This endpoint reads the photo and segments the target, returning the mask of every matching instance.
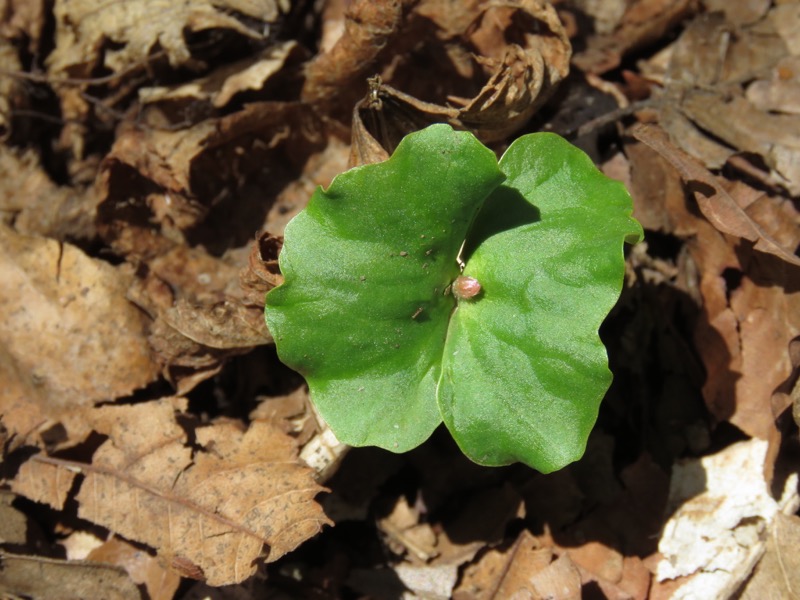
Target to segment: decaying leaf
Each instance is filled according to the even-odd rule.
[[[26,463],[42,463],[52,468],[48,480],[55,480],[57,472],[83,477],[76,497],[79,516],[129,539],[150,545],[184,575],[205,579],[211,586],[240,582],[254,573],[259,556],[273,562],[319,531],[327,521],[313,498],[323,489],[315,484],[310,470],[297,462],[295,444],[280,430],[264,422],[253,423],[246,432],[229,422],[195,428],[195,448],[189,447],[186,432],[176,422],[175,411],[185,406],[180,400],[168,399],[130,406],[105,406],[86,414],[95,430],[109,438],[95,453],[90,464],[37,455]],[[14,482],[14,489],[25,495],[32,489],[22,472]]]
[[[469,80],[480,79],[480,72],[488,79],[481,88],[471,85],[469,97],[450,94],[437,103],[426,101],[385,84],[381,78],[372,78],[370,92],[356,107],[353,114],[353,148],[350,164],[377,162],[388,157],[404,135],[435,122],[446,122],[457,128],[470,130],[485,141],[498,141],[519,129],[550,96],[558,84],[568,73],[571,48],[565,30],[552,6],[531,0],[511,0],[481,5],[474,4],[461,14],[462,21],[454,21],[446,8],[439,2],[422,2],[416,9],[419,14],[437,23],[441,28],[441,34],[475,53],[474,63],[459,66]],[[458,65],[454,44],[451,59]],[[522,38],[522,43],[508,42]],[[472,20],[462,20],[466,14]]]
[[[74,76],[88,77],[96,65],[101,65],[117,74],[131,68],[144,66],[154,49],[158,48],[164,51],[171,65],[177,67],[192,64],[192,54],[186,38],[187,31],[194,33],[212,29],[228,30],[252,39],[261,39],[264,32],[231,15],[239,13],[263,24],[275,22],[279,14],[278,4],[273,0],[255,0],[251,2],[210,2],[173,3],[160,0],[135,0],[123,3],[112,3],[99,6],[90,0],[60,0],[55,3],[56,26],[56,47],[48,60],[50,74],[69,73]],[[152,27],[155,21],[160,27]]]
[[[33,396],[4,392],[0,397],[0,414],[5,427],[23,438],[33,432],[28,427],[41,425],[47,421],[69,420],[78,429],[81,423],[74,413],[81,407],[128,395],[153,381],[157,375],[157,367],[151,357],[144,333],[142,315],[125,297],[131,276],[128,271],[88,257],[76,247],[45,238],[22,236],[0,225],[0,278],[4,283],[0,297],[0,305],[6,317],[0,324],[0,337],[5,350],[0,358],[5,362],[4,371],[16,373],[21,391],[30,386],[37,390]],[[41,422],[30,423],[30,414],[38,414]]]
[[[323,102],[330,102],[345,91],[370,68],[391,37],[399,32],[404,13],[419,0],[382,1],[366,0],[357,0],[348,4],[344,17],[343,31],[338,41],[327,52],[320,54],[305,67],[305,81],[301,96],[303,101],[312,104]]]

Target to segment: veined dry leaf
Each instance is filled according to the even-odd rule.
[[[800,4],[787,3],[772,8],[762,19],[742,24],[727,22],[723,13],[717,12],[698,16],[667,51],[669,58],[664,74],[664,89],[658,98],[660,123],[670,134],[675,143],[710,168],[719,168],[727,162],[762,180],[768,185],[785,187],[793,196],[800,194],[800,118],[791,108],[795,102],[781,98],[794,87],[789,79],[796,78],[785,62],[800,56],[800,37],[793,26],[800,16]],[[757,154],[767,166],[767,171],[737,153]],[[780,105],[788,108],[787,112],[780,112]]]
[[[67,600],[75,600],[91,598],[102,598],[108,600],[141,600],[141,594],[136,585],[122,568],[89,561],[71,561],[35,556],[18,555],[0,551],[0,592],[7,597],[46,598],[57,598]]]
[[[83,427],[74,414],[78,408],[128,395],[153,381],[157,375],[157,366],[152,359],[144,334],[142,315],[125,297],[130,278],[125,270],[88,257],[74,246],[39,237],[22,236],[0,224],[0,278],[3,282],[0,303],[5,318],[0,322],[0,338],[6,351],[1,358],[10,363],[2,369],[17,373],[24,390],[29,381],[38,392],[34,397],[15,395],[12,390],[3,389],[0,395],[0,413],[3,423],[14,433],[24,437],[32,431],[17,428],[13,423],[31,411],[40,413],[44,419],[71,423],[77,430]]]
[[[323,489],[314,482],[312,471],[298,462],[294,442],[282,431],[264,422],[255,422],[244,432],[232,422],[195,428],[195,449],[187,445],[186,432],[175,422],[175,409],[182,406],[182,401],[166,400],[129,406],[104,406],[86,414],[95,430],[109,438],[94,454],[91,465],[42,456],[33,456],[29,462],[40,462],[71,473],[80,472],[83,477],[77,497],[79,516],[127,538],[151,545],[185,575],[205,579],[211,586],[238,583],[253,574],[264,545],[266,561],[274,561],[316,533],[328,522],[314,498]],[[14,487],[24,493],[26,484],[21,479]]]
[[[754,249],[771,254],[792,265],[800,266],[800,259],[793,252],[782,247],[757,223],[750,218],[738,205],[716,179],[699,161],[672,145],[664,132],[656,127],[639,124],[631,131],[635,137],[655,150],[672,164],[681,174],[684,180],[689,184],[696,183],[703,184],[699,189],[695,184],[694,194],[700,208],[704,215],[720,232],[746,239],[754,243]]]

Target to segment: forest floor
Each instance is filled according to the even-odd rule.
[[[545,5],[532,0],[326,0],[74,1],[8,0],[0,13],[0,352],[0,596],[12,598],[378,598],[611,598],[799,598],[800,588],[798,496],[800,396],[800,1],[574,0]],[[402,136],[436,121],[472,131],[500,155],[515,137],[534,131],[554,131],[584,150],[608,176],[625,182],[647,236],[628,250],[623,295],[601,329],[614,376],[583,459],[547,476],[520,464],[488,469],[467,460],[443,428],[408,454],[338,446],[315,416],[303,378],[280,363],[263,317],[265,293],[282,282],[277,260],[285,224],[303,209],[311,194],[350,166],[386,158]]]

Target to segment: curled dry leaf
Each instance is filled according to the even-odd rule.
[[[281,284],[283,280],[278,263],[278,258],[283,242],[282,238],[274,236],[266,232],[260,232],[250,247],[247,266],[242,269],[239,274],[240,285],[246,296],[247,301],[250,305],[263,308],[266,294],[271,289]]]
[[[328,522],[314,498],[323,488],[314,483],[312,471],[298,462],[293,441],[280,430],[264,422],[254,422],[246,432],[231,422],[195,428],[195,443],[190,447],[185,431],[175,421],[175,411],[182,401],[168,399],[131,406],[105,406],[86,414],[97,432],[109,437],[96,451],[90,465],[36,455],[27,462],[42,462],[64,472],[81,474],[82,480],[76,497],[79,516],[132,540],[150,545],[184,575],[205,579],[211,585],[217,586],[241,582],[255,572],[257,559],[265,554],[267,561],[274,561],[319,531]],[[23,495],[27,489],[21,472],[13,484]]]
[[[144,106],[159,105],[163,111],[174,113],[179,110],[184,120],[189,112],[202,116],[227,105],[237,94],[262,90],[269,81],[277,76],[288,64],[296,62],[305,54],[295,40],[286,40],[244,60],[222,65],[208,75],[174,87],[153,87],[139,89],[139,99]],[[191,111],[187,110],[187,105],[191,105]],[[204,108],[199,103],[207,104]]]
[[[404,15],[418,0],[357,0],[348,4],[344,17],[343,33],[335,45],[328,51],[319,55],[306,66],[305,73],[306,78],[301,95],[303,101],[310,104],[329,102],[348,89],[372,67],[376,59],[387,43],[400,29]]]
[[[187,3],[175,3],[162,0],[133,0],[122,3],[108,3],[99,5],[91,0],[60,0],[55,3],[56,33],[55,48],[47,59],[50,75],[69,74],[80,77],[89,77],[96,65],[100,64],[113,73],[120,73],[134,67],[143,68],[156,47],[162,49],[173,67],[193,66],[193,58],[185,36],[187,32],[195,33],[212,29],[227,30],[251,39],[262,39],[264,23],[274,23],[280,13],[275,0],[254,0],[250,2],[215,2],[204,0]],[[231,16],[237,13],[250,18],[250,24]]]
[[[202,0],[176,3],[165,0],[136,0],[99,4],[92,0],[59,0],[54,4],[55,22],[55,47],[47,59],[47,74],[53,82],[65,81],[54,86],[61,104],[61,113],[67,124],[62,131],[61,144],[70,148],[76,157],[83,158],[87,129],[82,125],[93,114],[100,122],[120,114],[119,102],[142,83],[142,77],[152,66],[168,64],[171,69],[197,69],[206,67],[204,61],[212,57],[206,50],[199,59],[193,55],[192,37],[212,30],[221,36],[242,38],[259,42],[265,39],[270,25],[276,22],[280,14],[277,0],[227,1]],[[85,93],[98,68],[112,75],[95,81],[113,93],[93,92],[106,97],[91,98]],[[219,52],[225,44],[214,44],[211,51]]]
[[[176,246],[147,264],[146,275],[134,281],[129,291],[129,298],[153,319],[148,338],[165,377],[175,385],[179,394],[186,393],[199,383],[217,373],[226,358],[243,353],[255,346],[269,343],[272,339],[263,320],[263,305],[254,304],[236,280],[241,269],[235,262],[212,257],[202,248],[191,249],[185,246]]]
[[[457,128],[470,130],[483,140],[489,142],[504,139],[522,126],[550,96],[557,85],[568,74],[571,47],[565,31],[553,7],[533,0],[506,0],[480,5],[471,4],[461,10],[471,18],[454,19],[439,2],[422,2],[416,10],[423,16],[441,24],[440,35],[449,37],[455,49],[457,40],[465,54],[476,53],[474,62],[460,65],[455,57],[455,72],[463,71],[463,75],[470,80],[479,79],[478,72],[485,73],[489,80],[469,98],[450,96],[446,97],[447,105],[428,102],[384,84],[381,78],[372,78],[370,91],[364,99],[356,105],[353,116],[353,148],[350,164],[377,162],[388,157],[404,135],[435,122],[446,122]],[[459,32],[447,29],[458,26],[464,27]]]
[[[99,179],[98,230],[121,253],[148,259],[163,253],[183,239],[187,232],[200,225],[211,209],[232,196],[242,186],[248,175],[263,169],[273,150],[293,134],[303,137],[309,115],[298,103],[263,102],[248,105],[242,110],[222,118],[205,120],[187,129],[172,131],[130,128],[120,133],[111,151],[102,164]]]
[[[30,427],[41,425],[50,420],[68,422],[78,431],[82,426],[74,414],[78,408],[128,395],[155,380],[158,371],[146,341],[141,313],[125,297],[131,277],[124,268],[117,268],[87,256],[74,246],[43,238],[20,235],[0,225],[0,278],[4,283],[0,297],[0,306],[7,317],[0,324],[3,370],[21,376],[21,391],[31,384],[38,392],[31,397],[4,394],[0,397],[2,421],[7,429],[23,437],[31,433]],[[31,414],[38,414],[39,423],[31,422]]]

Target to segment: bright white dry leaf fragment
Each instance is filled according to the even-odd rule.
[[[764,550],[763,534],[778,512],[796,509],[798,502],[796,473],[787,479],[782,498],[777,502],[771,496],[762,471],[769,442],[754,439],[734,444],[714,455],[676,465],[673,470],[668,507],[675,510],[666,525],[658,546],[664,558],[657,566],[658,581],[686,577],[686,583],[676,590],[672,598],[727,598],[747,577]]]

